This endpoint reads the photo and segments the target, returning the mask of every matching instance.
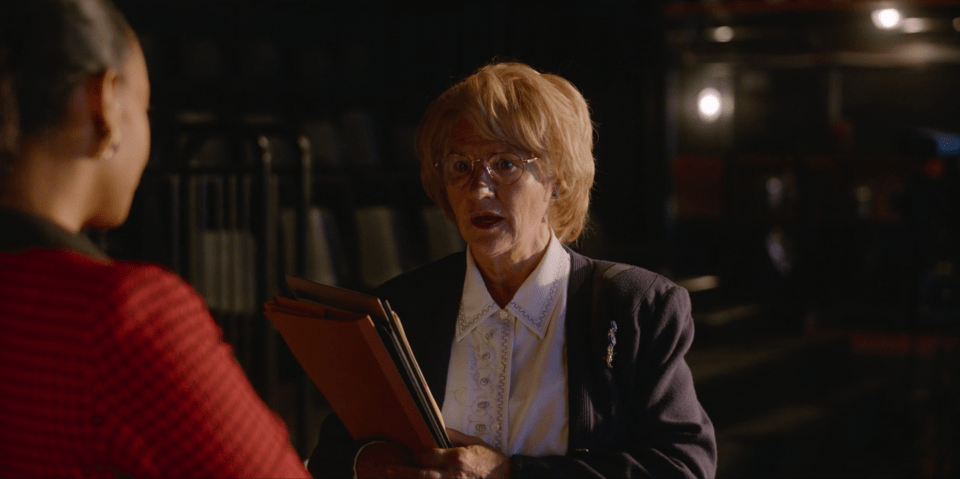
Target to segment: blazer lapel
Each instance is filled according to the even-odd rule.
[[[568,418],[569,424],[568,453],[583,452],[589,448],[589,434],[592,429],[593,416],[588,385],[590,374],[590,346],[593,341],[590,320],[592,289],[591,281],[593,268],[587,258],[568,249],[571,256],[571,273],[568,286],[566,321],[566,331],[568,382]]]
[[[450,267],[440,274],[440,282],[437,286],[432,309],[425,317],[431,319],[420,324],[431,330],[420,331],[419,337],[423,338],[416,349],[415,353],[422,372],[438,405],[442,408],[445,392],[452,343],[461,300],[466,264],[465,256],[457,255],[460,260],[449,262]],[[428,295],[424,301],[431,301]]]

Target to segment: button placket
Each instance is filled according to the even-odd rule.
[[[508,414],[507,405],[509,400],[510,378],[510,365],[513,343],[512,330],[509,312],[504,309],[500,309],[497,314],[500,318],[498,326],[500,344],[499,355],[496,367],[497,373],[497,392],[496,396],[497,408],[495,419],[490,428],[493,432],[495,439],[495,447],[501,450],[505,450],[502,423],[507,420]]]

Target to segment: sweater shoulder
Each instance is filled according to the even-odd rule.
[[[176,274],[158,265],[147,263],[127,262],[95,258],[71,251],[38,249],[18,253],[0,255],[0,267],[11,286],[17,285],[24,290],[33,290],[37,296],[48,296],[51,301],[78,300],[85,298],[89,301],[104,301],[119,293],[123,295],[131,291],[158,284],[188,287]]]

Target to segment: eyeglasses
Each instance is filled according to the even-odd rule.
[[[445,184],[452,186],[460,186],[472,177],[477,162],[482,162],[487,171],[495,182],[502,185],[511,185],[520,179],[526,169],[526,164],[540,159],[536,157],[524,159],[514,153],[502,152],[493,154],[485,160],[478,158],[474,159],[458,154],[449,154],[433,165],[439,168]]]

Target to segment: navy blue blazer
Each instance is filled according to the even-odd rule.
[[[514,477],[714,477],[716,466],[716,446],[713,426],[696,397],[692,378],[684,357],[692,342],[694,330],[688,292],[660,275],[638,267],[629,266],[611,279],[602,274],[612,263],[590,259],[567,248],[571,256],[571,275],[568,288],[566,322],[569,404],[569,434],[567,455],[539,457],[516,455],[511,458]],[[465,252],[460,252],[396,277],[378,288],[376,294],[387,301],[400,317],[414,353],[437,403],[443,405],[449,359],[461,297],[466,264]],[[310,472],[316,477],[349,477],[352,472],[352,458],[357,446],[333,413],[321,425],[320,440],[309,462]],[[607,362],[608,331],[612,320],[617,322],[615,353],[611,369]]]

